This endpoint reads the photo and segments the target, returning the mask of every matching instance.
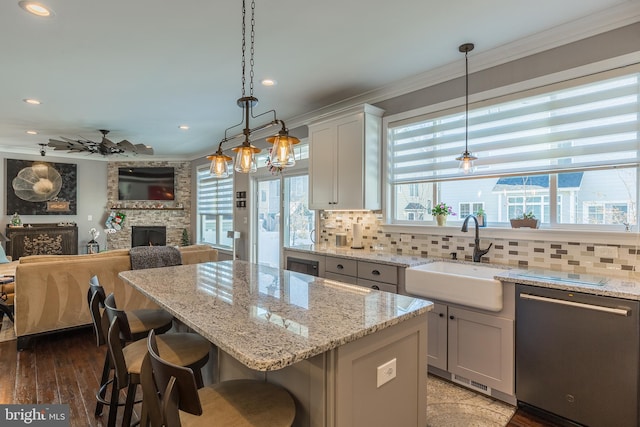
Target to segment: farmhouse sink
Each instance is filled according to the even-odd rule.
[[[502,283],[493,277],[498,274],[504,272],[504,270],[476,264],[468,264],[438,261],[405,269],[405,285],[408,293],[427,298],[496,312],[502,310]]]

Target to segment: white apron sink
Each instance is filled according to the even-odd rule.
[[[497,312],[502,309],[502,283],[493,277],[505,271],[501,269],[475,264],[468,264],[438,261],[405,269],[405,285],[408,293],[426,298]]]

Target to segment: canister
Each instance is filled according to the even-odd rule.
[[[347,244],[347,237],[346,233],[336,233],[336,245],[337,247],[346,246]]]

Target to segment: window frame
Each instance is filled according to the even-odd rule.
[[[201,178],[205,178],[210,180],[214,180],[221,183],[226,182],[231,182],[231,196],[228,202],[228,207],[231,213],[231,217],[229,221],[232,225],[231,230],[233,226],[235,212],[233,195],[235,184],[233,170],[228,178],[216,178],[208,176],[210,165],[207,163],[196,167],[196,218],[196,243],[201,244],[207,244],[218,249],[227,250],[232,250],[233,247],[232,240],[223,235],[224,231],[223,221],[219,215],[228,215],[230,214],[202,213],[201,210],[200,198],[201,192],[201,187],[202,183]],[[204,217],[209,215],[219,216],[214,220],[216,223],[216,237],[215,242],[204,240],[204,234],[205,219]],[[229,245],[224,243],[225,239],[229,241]]]

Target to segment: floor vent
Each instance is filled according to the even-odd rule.
[[[470,380],[464,377],[454,374],[452,380],[454,382],[465,386],[480,392],[484,394],[491,395],[491,388],[483,384],[476,381]]]

